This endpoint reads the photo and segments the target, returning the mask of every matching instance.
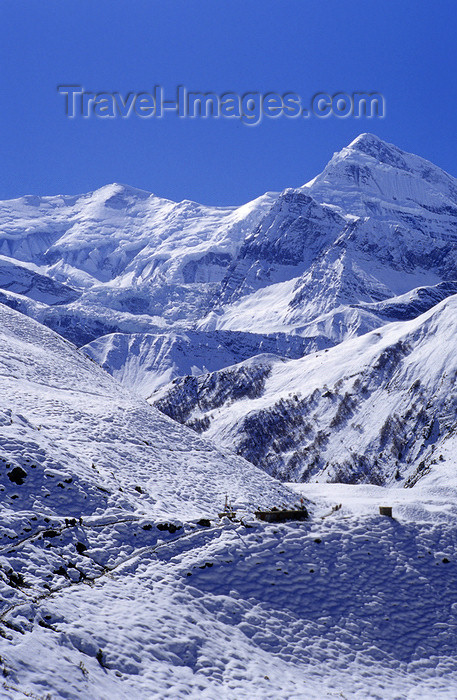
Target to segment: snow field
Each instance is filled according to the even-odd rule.
[[[277,525],[252,522],[250,527],[227,523],[211,528],[184,526],[183,532],[165,533],[167,540],[160,547],[143,547],[146,537],[157,537],[157,530],[142,530],[139,522],[87,531],[87,559],[92,564],[101,550],[126,554],[130,551],[140,553],[127,563],[90,584],[68,582],[39,605],[25,602],[10,619],[17,629],[6,628],[11,640],[3,661],[10,672],[6,682],[13,687],[20,667],[21,689],[44,694],[48,687],[45,673],[40,681],[23,660],[40,644],[44,645],[53,690],[57,697],[132,697],[317,698],[346,697],[357,698],[451,698],[457,691],[457,662],[454,655],[457,638],[457,527],[441,523],[416,523],[377,516],[344,515],[344,507],[335,514],[309,522]],[[13,692],[5,697],[21,697]]]

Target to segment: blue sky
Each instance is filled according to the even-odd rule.
[[[320,171],[330,157],[362,131],[370,131],[404,149],[418,153],[457,176],[456,112],[457,3],[453,0],[436,3],[413,0],[319,0],[65,0],[2,0],[0,12],[1,100],[0,118],[1,132],[0,199],[31,194],[82,193],[116,180],[177,200],[190,199],[210,204],[239,204],[264,192],[302,184]],[[265,119],[258,127],[246,126],[235,120],[186,120],[170,115],[163,119],[66,119],[63,100],[55,87],[73,82],[93,91],[148,91],[160,84],[171,95],[179,83],[194,91],[299,93],[305,100],[317,92],[380,91],[386,98],[387,110],[385,119]]]

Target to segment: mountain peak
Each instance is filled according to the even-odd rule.
[[[369,132],[365,132],[358,135],[348,146],[348,148],[353,148],[359,150],[364,150],[373,146],[375,147],[382,143],[386,147],[392,144],[388,144],[376,135]]]
[[[394,145],[384,141],[374,134],[368,133],[362,133],[351,142],[343,151],[343,154],[357,152],[362,153],[375,159],[379,162],[401,169],[408,169],[407,161],[405,157],[408,155]]]
[[[401,205],[421,209],[431,207],[436,210],[445,206],[454,207],[457,203],[457,182],[454,178],[437,166],[421,157],[405,151],[371,133],[362,133],[340,151],[335,153],[322,172],[304,186],[317,201],[329,203],[342,208],[345,212],[358,216],[373,216],[373,206],[378,207],[381,200],[390,208]]]
[[[97,199],[106,203],[114,200],[115,199],[123,199],[132,198],[142,200],[156,196],[149,192],[121,183],[114,182],[103,186],[89,194],[91,197]]]

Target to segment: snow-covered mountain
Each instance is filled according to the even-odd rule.
[[[165,413],[200,430],[281,478],[369,479],[383,482],[397,472],[410,474],[418,467],[419,456],[383,457],[383,468],[378,475],[375,466],[377,443],[343,438],[320,410],[311,421],[307,402],[289,406],[290,395],[307,394],[300,381],[286,379],[285,365],[279,358],[303,360],[303,372],[310,354],[344,343],[327,356],[341,368],[344,383],[346,357],[353,374],[350,339],[377,332],[389,339],[390,323],[417,319],[457,293],[457,181],[433,164],[364,133],[332,158],[321,174],[302,187],[265,195],[241,207],[206,207],[188,201],[175,203],[126,186],[112,185],[79,197],[25,197],[0,204],[0,301],[46,325],[74,343],[123,384],[159,406]],[[343,450],[320,444],[329,431],[346,445]],[[326,378],[315,370],[315,388],[326,394]],[[278,418],[277,402],[281,400],[281,428],[269,426]],[[279,378],[268,398],[262,394],[278,374]],[[369,429],[379,436],[381,427],[374,420]],[[267,432],[266,445],[255,431]],[[265,401],[257,418],[256,401]],[[370,358],[376,375],[378,358]],[[374,383],[383,388],[381,372]],[[283,429],[285,438],[275,434]]]
[[[68,285],[72,292],[60,301],[66,305],[59,310],[42,308],[30,304],[17,307],[62,333],[80,345],[102,334],[117,331],[139,332],[157,329],[177,319],[192,320],[206,304],[246,236],[270,207],[275,195],[267,194],[241,207],[208,207],[188,201],[176,203],[124,185],[114,184],[81,196],[25,197],[0,203],[0,254],[6,259],[13,260],[40,276],[49,278],[50,294],[48,298],[31,293],[23,285],[11,287],[0,273],[0,286],[34,300],[54,305],[52,296],[57,283]],[[98,323],[87,324],[87,310]],[[3,303],[9,303],[10,296],[4,296]]]
[[[159,334],[125,334],[118,333],[100,337],[80,349],[120,381],[147,399],[156,389],[177,377],[188,375],[196,376],[232,365],[261,353],[270,353],[290,358],[297,358],[314,351],[332,345],[324,338],[303,338],[296,335],[280,334],[262,335],[242,332],[222,331],[207,332],[190,330],[185,332],[170,332]]]
[[[213,304],[216,312],[199,327],[258,331],[268,325],[274,331],[294,330],[302,335],[319,335],[324,333],[336,341],[375,328],[385,322],[376,309],[367,305],[402,296],[416,288],[432,288],[443,282],[454,282],[457,278],[457,181],[432,164],[416,156],[407,154],[369,134],[363,134],[332,158],[322,174],[298,190],[286,190],[243,244],[237,259],[230,267]]]
[[[384,484],[397,480],[408,486],[432,470],[438,479],[443,458],[443,445],[456,434],[457,398],[455,391],[457,375],[457,295],[453,295],[414,320],[390,324],[357,338],[347,340],[332,348],[295,360],[287,360],[270,356],[260,356],[217,372],[179,379],[156,392],[151,399],[166,414],[208,436],[279,478],[289,481],[324,481]],[[445,471],[443,481],[457,478],[455,469],[452,475]]]
[[[145,397],[174,378],[221,371],[233,378],[231,366],[248,360],[246,367],[264,366],[264,359],[248,361],[264,354],[295,359],[398,321],[414,319],[457,291],[457,181],[434,165],[365,133],[332,158],[322,173],[303,187],[265,195],[241,207],[210,208],[186,201],[175,203],[126,186],[112,185],[79,197],[25,197],[0,204],[0,301],[50,327],[79,346],[109,372]]]
[[[457,181],[426,160],[406,153],[372,135],[364,133],[330,160],[324,171],[305,186],[278,194],[268,193],[241,207],[209,207],[186,201],[176,203],[117,183],[82,196],[27,197],[0,203],[1,301],[53,328],[79,346],[111,333],[162,333],[169,330],[236,331],[259,334],[292,333],[307,337],[324,336],[329,344],[376,328],[388,321],[414,316],[432,306],[437,296],[448,294],[457,277],[456,239]],[[12,283],[6,265],[18,266],[23,283]],[[422,296],[419,312],[408,295]],[[382,305],[390,300],[388,313],[384,315]]]
[[[321,175],[301,188],[264,196],[239,208],[213,208],[189,202],[174,203],[118,184],[78,197],[26,197],[0,204],[0,696],[9,699],[237,698],[241,700],[291,698],[455,698],[457,694],[456,552],[457,548],[456,414],[457,336],[456,180],[429,163],[365,134],[334,156]],[[265,523],[253,518],[255,508],[297,504],[302,497],[311,518],[304,522]],[[227,493],[237,510],[237,521],[218,516]],[[393,519],[380,515],[379,506],[393,506]]]

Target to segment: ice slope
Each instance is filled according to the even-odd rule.
[[[154,391],[177,377],[188,375],[194,376],[235,364],[259,353],[270,353],[291,358],[298,358],[307,353],[330,346],[325,338],[305,338],[283,334],[259,335],[226,331],[200,332],[191,330],[184,332],[172,332],[157,334],[114,334],[100,337],[80,349],[117,379],[147,399]]]
[[[457,295],[446,299],[414,320],[393,323],[329,349],[295,360],[282,361],[259,357],[221,371],[195,378],[185,378],[157,391],[152,399],[162,411],[210,436],[223,446],[231,446],[253,463],[286,480],[390,483],[395,480],[411,485],[428,472],[442,475],[443,484],[457,477],[451,450],[441,457],[445,441],[454,435],[457,411],[455,384],[457,376]]]

